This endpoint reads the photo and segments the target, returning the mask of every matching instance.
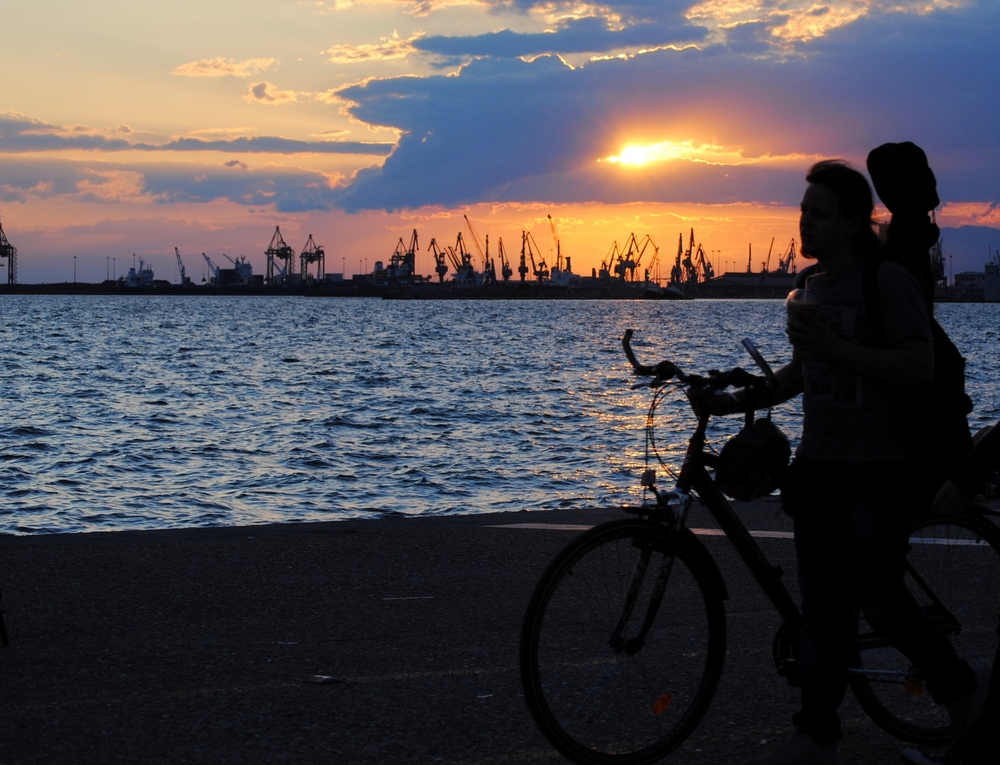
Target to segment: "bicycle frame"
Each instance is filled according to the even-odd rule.
[[[776,637],[774,658],[780,674],[788,677],[790,683],[795,683],[794,659],[776,648],[785,631],[795,629],[802,619],[800,611],[782,580],[784,572],[780,566],[772,565],[729,501],[718,488],[708,471],[716,456],[705,450],[707,428],[710,416],[703,413],[689,442],[674,491],[666,492],[656,488],[651,471],[647,470],[642,484],[652,492],[656,500],[655,505],[625,510],[648,516],[666,526],[668,533],[676,533],[685,527],[687,512],[695,492],[728,539],[784,623]],[[650,602],[642,631],[633,641],[638,640],[638,646],[655,617],[659,602],[655,600]],[[656,592],[662,594],[669,572],[667,566],[656,586]],[[620,623],[624,624],[631,612],[633,603],[628,603]],[[637,588],[646,571],[637,571],[633,587]]]

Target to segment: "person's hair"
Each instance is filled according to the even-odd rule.
[[[805,178],[808,183],[824,186],[836,194],[838,199],[838,211],[848,219],[860,216],[862,223],[855,235],[853,244],[859,253],[866,256],[879,253],[882,246],[873,228],[874,203],[872,190],[866,178],[859,171],[843,160],[825,160],[811,166]]]

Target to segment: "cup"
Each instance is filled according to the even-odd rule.
[[[809,316],[815,316],[820,304],[806,288],[798,288],[792,290],[788,295],[785,302],[789,320],[794,316],[804,317]]]

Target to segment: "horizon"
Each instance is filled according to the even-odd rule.
[[[798,204],[809,164],[837,156],[863,169],[867,151],[884,142],[914,141],[927,152],[943,202],[936,212],[951,273],[979,269],[1000,246],[1000,126],[984,117],[984,105],[1000,101],[1000,75],[993,48],[1000,26],[1000,7],[986,0],[930,0],[920,3],[839,0],[820,7],[804,1],[696,2],[611,1],[601,4],[492,0],[338,0],[306,4],[218,0],[208,5],[183,0],[169,7],[101,0],[85,7],[59,0],[43,5],[23,4],[8,13],[13,36],[0,52],[0,65],[17,75],[0,82],[0,222],[19,255],[19,283],[71,281],[102,281],[110,258],[130,263],[133,252],[177,282],[174,246],[199,275],[202,251],[217,261],[244,255],[259,274],[276,225],[297,253],[310,235],[327,251],[328,273],[369,271],[417,229],[423,257],[430,238],[451,245],[469,217],[480,239],[503,240],[508,257],[520,252],[520,231],[530,230],[552,266],[557,248],[581,275],[599,267],[614,243],[650,235],[658,248],[662,276],[669,273],[679,236],[686,248],[691,228],[717,271],[745,271],[750,252],[755,271],[797,239]]]

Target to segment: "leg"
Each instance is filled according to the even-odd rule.
[[[804,622],[799,645],[803,685],[801,711],[793,718],[800,731],[809,735],[822,745],[830,744],[840,738],[840,721],[837,710],[847,689],[850,645],[849,623],[855,597],[851,579],[843,565],[852,559],[847,547],[850,539],[843,509],[838,512],[826,507],[817,507],[815,512],[804,514],[795,520],[795,537]]]
[[[850,520],[851,546],[857,556],[857,572],[860,578],[858,590],[863,611],[869,623],[926,675],[929,694],[939,703],[948,703],[971,692],[975,686],[975,676],[968,664],[959,658],[950,642],[934,625],[918,606],[904,582],[905,561],[908,551],[909,526],[906,501],[898,498],[897,488],[906,478],[890,475],[888,481],[880,481],[852,511]]]

